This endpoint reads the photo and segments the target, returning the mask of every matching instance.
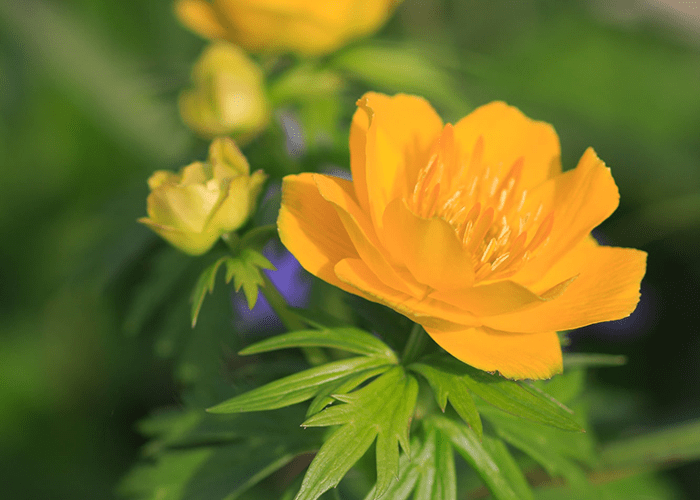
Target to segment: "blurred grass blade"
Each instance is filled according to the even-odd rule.
[[[607,367],[622,366],[626,364],[627,358],[621,355],[598,354],[590,353],[571,353],[569,354],[564,354],[563,359],[564,370],[571,369],[594,367]]]
[[[118,138],[124,147],[136,150],[150,161],[166,164],[182,159],[189,147],[192,138],[179,121],[175,105],[157,97],[152,84],[134,69],[142,65],[139,60],[131,60],[122,53],[118,53],[98,31],[89,27],[62,5],[38,1],[0,2],[0,22],[5,22],[25,53],[27,61],[36,61],[44,71],[68,92],[97,124]]]
[[[700,459],[700,420],[695,420],[678,425],[607,445],[603,450],[601,455],[602,461],[605,465],[616,467],[623,467],[667,464],[682,461],[688,461]]]

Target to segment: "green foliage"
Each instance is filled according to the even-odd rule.
[[[249,248],[243,248],[236,256],[225,256],[220,258],[202,272],[196,284],[192,294],[192,303],[191,314],[192,328],[196,325],[198,316],[207,292],[212,293],[215,285],[216,274],[222,265],[226,266],[225,282],[229,283],[233,278],[235,291],[239,291],[242,287],[250,309],[254,308],[258,295],[258,288],[264,285],[264,280],[260,269],[277,270],[259,251]]]
[[[464,392],[466,387],[474,394],[495,407],[518,417],[569,431],[583,431],[582,427],[572,416],[570,410],[547,394],[542,392],[534,392],[527,389],[520,383],[478,370],[446,357],[433,357],[410,366],[426,378],[434,389],[438,403],[443,408],[443,402],[450,392]],[[465,421],[480,435],[480,425],[475,420],[466,398],[462,398],[461,409],[455,408]]]
[[[376,456],[377,478],[374,498],[381,498],[397,475],[399,466],[399,442],[404,450],[410,453],[408,432],[418,392],[418,382],[400,366],[396,366],[361,389],[348,394],[333,396],[344,404],[334,405],[311,417],[304,422],[304,427],[341,425],[322,446],[307,472],[296,500],[314,500],[327,490],[337,485],[350,468],[366,451],[376,438]]]
[[[322,389],[324,385],[363,371],[383,367],[388,369],[392,366],[386,359],[367,357],[355,357],[329,363],[300,372],[270,383],[266,385],[223,402],[209,409],[210,413],[231,413],[270,410],[287,406],[304,401],[313,397]]]
[[[350,327],[316,330],[303,330],[275,336],[250,346],[240,351],[242,355],[254,354],[288,348],[299,347],[323,347],[332,348],[363,355],[385,358],[392,363],[398,363],[395,353],[385,344],[376,337],[359,329]]]
[[[144,462],[129,473],[122,483],[120,490],[122,494],[143,498],[158,498],[164,500],[183,500],[188,499],[211,500],[234,500],[276,471],[288,464],[299,454],[311,451],[318,446],[320,435],[315,432],[291,432],[294,420],[300,417],[300,412],[288,409],[263,419],[247,419],[240,416],[211,416],[198,411],[181,412],[175,411],[150,417],[141,424],[141,429],[153,438],[146,450],[150,461]]]

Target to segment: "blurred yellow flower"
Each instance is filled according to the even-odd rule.
[[[211,248],[222,234],[236,230],[244,224],[255,209],[256,201],[266,177],[260,169],[251,175],[247,161],[231,139],[218,137],[211,144],[207,163],[195,162],[185,167],[178,173],[166,171],[157,171],[149,178],[148,183],[151,192],[147,199],[147,217],[138,219],[177,248],[191,255],[203,254]]]
[[[382,26],[400,0],[337,0],[329,1],[305,0],[178,0],[175,5],[176,12],[182,23],[205,38],[216,39],[227,39],[252,52],[282,52],[289,51],[309,55],[317,55],[331,52],[352,40],[372,33]]]
[[[193,130],[206,137],[213,137],[219,135],[234,135],[239,142],[247,140],[262,130],[268,123],[270,111],[264,88],[264,78],[261,68],[253,61],[240,48],[225,41],[217,41],[208,46],[195,64],[192,71],[193,88],[182,92],[179,99],[179,109],[184,122]]]
[[[556,332],[625,317],[636,308],[647,254],[633,249],[599,246],[589,233],[615,210],[620,196],[609,170],[589,147],[575,169],[561,173],[559,140],[551,125],[529,119],[518,110],[499,101],[482,106],[454,125],[444,123],[426,101],[414,96],[367,93],[360,101],[351,126],[350,143],[352,181],[311,173],[285,177],[278,226],[281,240],[310,273],[347,291],[389,306],[420,324],[441,347],[465,363],[515,379],[549,377],[562,371],[562,353]]]

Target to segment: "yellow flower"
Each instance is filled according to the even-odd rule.
[[[550,125],[528,119],[518,110],[499,101],[482,106],[454,125],[444,124],[429,104],[421,98],[403,95],[392,97],[369,92],[359,101],[350,132],[352,181],[311,173],[285,177],[278,226],[281,240],[310,273],[347,291],[389,306],[420,324],[441,347],[465,363],[515,379],[544,379],[562,371],[561,349],[556,332],[625,317],[633,311],[639,299],[639,286],[645,271],[646,253],[632,249],[599,246],[589,233],[615,210],[620,196],[609,170],[589,147],[575,169],[561,173],[559,139]]]
[[[203,53],[193,67],[192,76],[194,88],[182,92],[179,99],[179,109],[184,122],[192,129],[206,137],[213,137],[219,135],[235,135],[239,142],[252,137],[262,130],[268,123],[270,111],[264,88],[264,78],[261,68],[238,47],[224,41],[219,41],[211,44]]]
[[[377,30],[387,20],[398,0],[336,0],[330,1],[306,0],[178,0],[175,5],[176,12],[181,22],[198,34],[211,39],[223,38],[231,41],[252,52],[280,52],[289,51],[310,55],[316,55],[331,52],[353,39],[367,35]]]
[[[245,223],[255,208],[256,201],[266,177],[260,169],[251,175],[247,161],[231,139],[217,137],[210,146],[208,163],[195,162],[185,167],[177,174],[169,171],[157,171],[149,178],[148,183],[151,192],[147,199],[148,216],[139,220],[176,247],[191,255],[203,254],[211,248],[222,234],[236,230]]]

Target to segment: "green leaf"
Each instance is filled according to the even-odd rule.
[[[217,272],[223,263],[228,261],[231,257],[224,256],[205,269],[201,274],[196,284],[192,294],[191,323],[193,329],[196,325],[198,316],[202,306],[206,293],[212,293],[215,285],[215,280]],[[226,283],[230,282],[230,278],[227,275]]]
[[[456,476],[453,450],[450,442],[446,439],[431,425],[426,430],[426,439],[422,442],[415,437],[411,444],[412,455],[405,454],[401,456],[400,461],[397,481],[392,482],[382,498],[389,500],[406,500],[414,492],[413,500],[456,500]],[[373,500],[376,496],[376,486],[369,493],[364,500]]]
[[[306,415],[308,417],[317,413],[337,399],[330,395],[346,394],[356,388],[361,384],[369,379],[386,371],[391,368],[391,364],[356,373],[339,380],[336,384],[326,384],[318,393],[309,406]]]
[[[286,409],[278,412],[272,419],[250,419],[237,415],[217,416],[205,414],[200,411],[174,412],[148,418],[140,427],[156,435],[148,444],[149,460],[139,464],[124,478],[119,490],[126,496],[145,499],[182,500],[235,499],[277,470],[291,462],[299,454],[314,450],[320,443],[320,433],[303,431],[291,423],[301,417],[297,410]]]
[[[449,439],[454,447],[477,472],[496,499],[501,500],[521,500],[508,482],[506,475],[501,472],[497,464],[481,444],[475,433],[468,427],[441,416],[430,417],[430,422],[444,435]]]
[[[399,443],[405,451],[410,453],[408,435],[410,421],[412,417],[418,392],[417,380],[397,365],[366,386],[349,394],[334,396],[343,403],[332,406],[306,420],[302,426],[309,427],[318,426],[341,425],[321,448],[308,469],[296,500],[314,500],[329,489],[337,485],[350,468],[365,453],[376,437],[377,441],[376,450],[377,482],[375,488],[375,498],[382,497],[397,476],[399,468]]]
[[[330,61],[330,65],[350,74],[356,78],[368,83],[371,87],[392,92],[408,92],[423,96],[436,105],[447,107],[457,116],[463,116],[470,111],[470,105],[463,96],[450,74],[435,64],[435,58],[405,44],[382,44],[371,42],[349,47],[335,55]]]
[[[579,490],[589,489],[590,485],[583,471],[572,459],[593,465],[596,461],[593,443],[589,435],[582,433],[571,433],[543,425],[532,423],[525,423],[521,419],[491,408],[483,408],[482,413],[493,425],[497,435],[510,444],[524,452],[541,465],[553,477],[563,476],[571,486]]]
[[[483,432],[481,420],[473,400],[469,392],[467,384],[463,377],[450,372],[444,371],[437,367],[421,363],[414,363],[407,367],[411,370],[422,375],[428,382],[432,389],[437,403],[444,413],[448,399],[452,406],[459,415],[475,432],[481,440]]]
[[[564,374],[568,370],[581,368],[596,367],[619,366],[623,366],[627,361],[627,357],[620,355],[598,354],[586,353],[569,353],[563,355]]]
[[[453,448],[449,441],[434,429],[429,429],[424,452],[428,455],[419,466],[424,465],[416,489],[414,500],[456,500],[457,496],[456,487],[456,477]]]
[[[257,251],[251,248],[243,248],[235,258],[230,258],[226,260],[227,269],[226,280],[227,284],[233,277],[235,291],[238,292],[242,287],[247,300],[249,309],[253,308],[257,300],[258,292],[258,288],[264,284],[264,279],[261,273],[260,269],[276,270],[275,266],[271,264],[267,258]]]
[[[240,351],[242,355],[254,354],[282,349],[301,347],[328,347],[364,355],[384,358],[395,365],[398,361],[394,351],[373,335],[359,329],[350,327],[323,330],[302,330],[272,337],[252,345]]]
[[[504,442],[491,436],[485,435],[482,440],[482,444],[484,448],[491,457],[513,490],[514,490],[520,500],[533,500],[533,493],[520,467],[512,456]]]
[[[231,413],[270,410],[287,406],[309,399],[318,393],[322,388],[323,384],[337,380],[353,373],[379,367],[389,364],[386,359],[362,357],[355,357],[321,365],[275,381],[253,390],[235,397],[208,409],[212,413]]]
[[[666,464],[671,462],[688,461],[700,459],[700,420],[695,420],[674,426],[616,442],[606,445],[602,452],[601,457],[604,464],[616,467],[627,467]]]
[[[443,357],[434,357],[422,362],[439,370],[461,376],[471,392],[490,404],[506,412],[531,421],[566,430],[584,432],[583,428],[572,416],[572,411],[546,393],[530,391],[517,382],[484,372],[452,359]]]

